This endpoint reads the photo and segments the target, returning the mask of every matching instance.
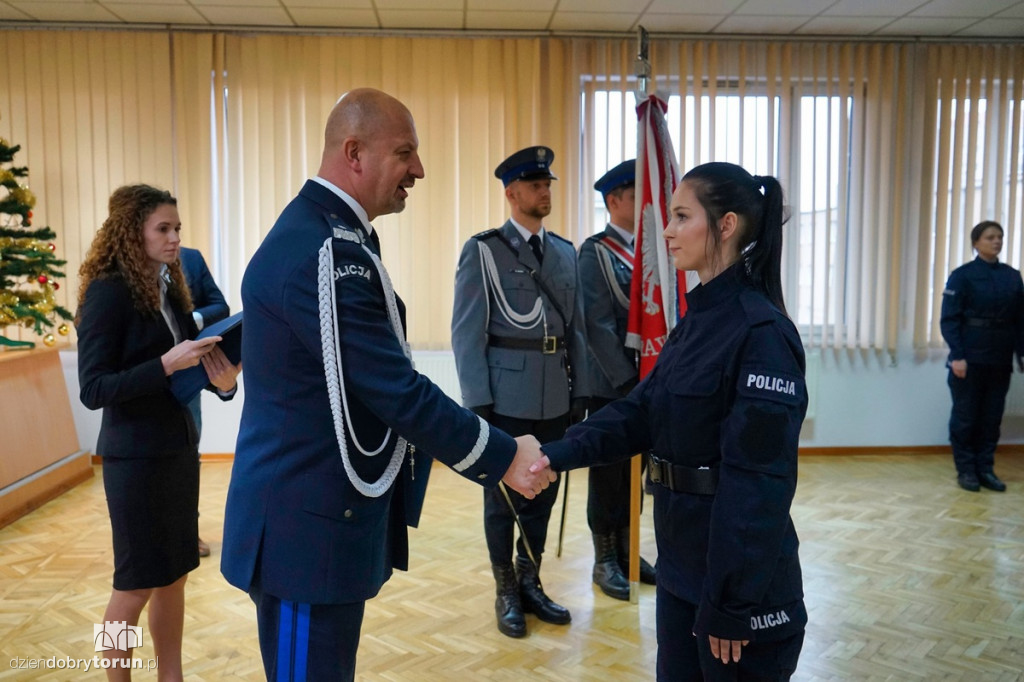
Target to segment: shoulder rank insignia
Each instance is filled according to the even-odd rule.
[[[493,228],[473,235],[472,239],[483,240],[500,235],[499,234],[499,228]]]

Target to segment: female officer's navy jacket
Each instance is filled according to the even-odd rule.
[[[968,364],[993,365],[1011,367],[1013,354],[1024,355],[1024,285],[1019,271],[1003,263],[990,263],[977,256],[973,261],[959,267],[950,274],[943,295],[940,326],[942,335],[950,348],[949,361],[966,359]]]
[[[658,584],[671,593],[698,606],[695,634],[736,640],[769,641],[790,636],[806,624],[797,536],[789,512],[796,486],[798,437],[807,406],[802,345],[794,325],[762,295],[741,280],[739,266],[733,266],[708,283],[687,294],[687,314],[670,336],[649,376],[626,397],[616,401],[568,431],[564,440],[542,446],[556,471],[610,462],[648,450],[658,459],[690,468],[718,468],[718,487],[712,495],[678,492],[654,484],[654,519],[658,550]]]

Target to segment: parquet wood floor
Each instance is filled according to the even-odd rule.
[[[1010,488],[1005,494],[964,492],[955,487],[950,457],[931,455],[803,457],[794,517],[800,538],[810,623],[797,676],[799,682],[834,680],[948,680],[1008,682],[1024,679],[1024,456],[1000,455],[997,469]],[[652,680],[655,660],[654,589],[644,585],[637,605],[605,598],[590,582],[592,551],[585,519],[586,473],[572,474],[567,532],[561,559],[554,556],[558,519],[554,517],[542,574],[548,592],[572,610],[573,622],[569,627],[546,625],[528,616],[529,637],[518,641],[499,635],[493,621],[493,586],[481,530],[480,489],[439,466],[434,472],[420,529],[412,531],[412,572],[397,574],[367,607],[358,663],[359,680],[397,682],[484,680]],[[0,680],[103,680],[103,672],[14,670],[10,659],[92,658],[92,624],[101,618],[109,593],[111,567],[109,529],[100,475],[0,531]],[[186,679],[203,681],[262,680],[253,607],[247,596],[226,584],[219,573],[220,531],[230,464],[203,464],[200,530],[215,552],[192,574],[188,583],[184,650]],[[655,551],[649,503],[643,519],[642,550],[653,561]],[[152,658],[149,639],[135,657]],[[136,672],[135,680],[155,680],[155,672]]]

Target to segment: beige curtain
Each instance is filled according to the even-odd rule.
[[[159,33],[68,31],[0,31],[0,135],[22,147],[14,161],[29,168],[27,183],[37,198],[33,220],[34,226],[49,225],[56,233],[56,256],[67,260],[65,281],[57,293],[59,302],[73,312],[77,304],[78,270],[95,233],[107,215],[107,200],[112,191],[123,184],[142,182],[164,187],[178,195],[185,242],[206,248],[210,221],[209,125],[202,122],[209,119],[210,67],[201,65],[211,37],[188,36],[185,49],[172,56],[170,35]],[[34,334],[21,331],[21,339],[37,340]],[[4,332],[17,335],[13,327]]]
[[[1024,103],[1024,45],[934,45],[928,46],[922,58],[926,65],[924,82],[922,127],[925,142],[920,149],[921,184],[918,199],[920,230],[917,248],[923,259],[917,271],[913,344],[918,349],[941,348],[944,344],[939,327],[943,286],[951,270],[974,258],[969,236],[972,227],[983,220],[994,220],[1002,224],[1006,235],[1001,259],[1020,269],[1024,252],[1024,217],[1021,192],[1024,179],[1021,108]]]
[[[501,225],[508,215],[502,187],[492,171],[508,154],[532,144],[546,144],[556,152],[554,167],[563,196],[571,196],[577,182],[578,150],[575,100],[564,73],[565,48],[560,41],[533,39],[468,39],[265,36],[225,36],[224,45],[225,136],[221,154],[225,159],[218,181],[226,208],[223,225],[229,250],[226,280],[236,299],[243,268],[284,206],[319,166],[324,120],[340,94],[355,87],[377,87],[394,95],[408,106],[416,119],[426,177],[412,190],[404,213],[380,217],[374,222],[381,235],[384,262],[409,309],[408,336],[415,348],[434,349],[449,347],[455,264],[463,242],[476,232]],[[576,219],[575,205],[558,199],[546,224],[554,231],[572,238]]]

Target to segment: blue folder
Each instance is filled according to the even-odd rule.
[[[241,360],[242,321],[243,313],[239,312],[227,318],[204,328],[198,335],[197,339],[213,336],[221,336],[222,340],[217,344],[225,354],[230,362],[237,365]],[[173,373],[170,378],[170,387],[173,394],[181,404],[186,405],[199,395],[208,386],[210,382],[205,369],[201,363],[195,366]]]

